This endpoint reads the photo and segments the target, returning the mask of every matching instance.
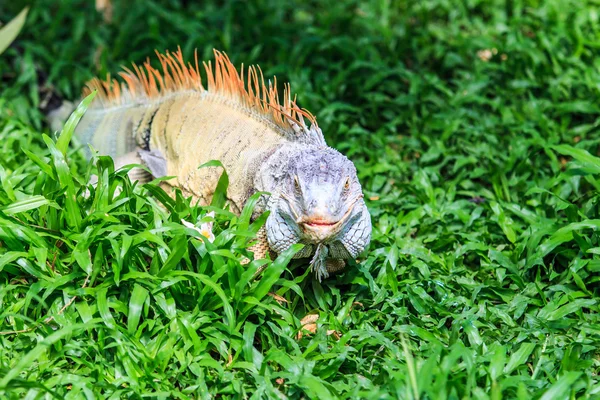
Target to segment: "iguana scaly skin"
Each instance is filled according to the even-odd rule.
[[[271,193],[262,197],[254,213],[270,211],[264,231],[259,233],[259,242],[255,248],[255,257],[264,257],[267,248],[278,254],[298,242],[306,245],[295,257],[312,257],[311,266],[319,280],[344,267],[344,260],[355,257],[370,243],[371,223],[353,163],[337,151],[327,146],[313,115],[297,106],[291,98],[289,85],[285,86],[283,101],[279,100],[275,80],[266,86],[260,70],[255,66],[247,69],[245,83],[243,66],[239,73],[225,54],[215,51],[215,63],[204,63],[207,86],[202,84],[196,55],[195,64],[185,63],[180,50],[173,53],[157,54],[163,71],[153,68],[148,61],[141,67],[135,65],[121,73],[124,82],[92,80],[88,85],[88,90],[97,90],[99,101],[84,116],[77,128],[76,134],[101,154],[110,155],[119,163],[141,162],[151,170],[154,177],[175,176],[167,184],[199,199],[201,204],[210,204],[221,170],[217,167],[197,168],[209,160],[219,160],[229,174],[230,184],[227,195],[233,211],[240,212],[251,195],[257,191]]]

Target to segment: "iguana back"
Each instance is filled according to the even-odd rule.
[[[284,91],[284,99],[281,105],[275,86],[265,84],[259,69],[250,66],[247,72],[247,82],[223,53],[215,51],[215,66],[204,63],[208,84],[206,89],[201,81],[198,65],[185,64],[181,51],[164,55],[157,53],[163,69],[162,73],[146,62],[143,67],[134,66],[134,71],[128,70],[121,74],[125,83],[119,84],[114,80],[93,80],[88,85],[88,90],[97,90],[100,98],[98,104],[87,112],[75,132],[83,142],[91,144],[101,154],[109,155],[116,159],[138,148],[160,152],[166,160],[166,175],[177,177],[166,182],[199,199],[201,204],[209,204],[221,172],[217,167],[197,168],[209,160],[220,160],[230,177],[228,195],[234,211],[240,211],[248,197],[256,190],[253,179],[262,162],[282,145],[297,141],[310,142],[310,136],[289,125],[306,117],[315,125],[314,116],[298,108],[290,98],[288,85]]]

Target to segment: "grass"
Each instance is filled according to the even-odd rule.
[[[104,22],[89,0],[57,2],[33,1],[21,36],[0,58],[0,368],[0,396],[7,398],[211,398],[254,398],[591,399],[600,397],[599,369],[600,173],[600,61],[598,47],[600,6],[590,0],[463,0],[303,2],[206,2],[201,6],[184,1],[115,2],[112,22]],[[226,51],[237,65],[259,62],[266,75],[277,74],[280,81],[291,81],[302,105],[315,113],[329,142],[355,161],[373,219],[373,244],[360,262],[319,285],[306,271],[306,266],[283,255],[269,264],[258,280],[252,278],[262,262],[240,265],[249,241],[261,222],[250,223],[247,212],[238,218],[219,205],[195,207],[182,197],[171,201],[155,184],[134,185],[103,156],[87,164],[64,130],[58,140],[45,126],[42,110],[48,83],[65,98],[76,99],[83,82],[96,74],[117,73],[119,64],[143,60],[156,49],[175,48],[178,44],[189,57],[195,47],[206,60],[214,47]],[[180,220],[207,222],[210,210],[215,211],[215,243],[199,239]],[[0,4],[0,21],[9,21],[25,4]],[[87,177],[94,171],[102,178],[86,198]]]

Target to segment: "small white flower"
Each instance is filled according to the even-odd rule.
[[[207,238],[210,243],[214,242],[215,238],[212,230],[213,228],[213,221],[200,224],[200,228],[191,223],[182,219],[181,222],[186,227],[193,229],[199,233],[199,235],[203,236]],[[208,217],[214,217],[215,213],[211,211],[205,215]]]

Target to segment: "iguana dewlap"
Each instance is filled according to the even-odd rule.
[[[255,212],[270,211],[264,230],[258,235],[264,248],[279,253],[296,243],[306,244],[296,257],[312,257],[311,265],[319,279],[343,267],[345,259],[354,258],[369,244],[371,232],[371,223],[353,163],[337,151],[327,146],[314,117],[307,111],[299,108],[291,98],[289,85],[285,86],[283,101],[279,100],[275,81],[266,85],[259,68],[252,67],[238,72],[225,54],[215,51],[215,64],[204,63],[207,86],[202,85],[197,59],[193,65],[184,63],[181,51],[157,55],[162,65],[162,72],[152,67],[148,61],[144,65],[121,73],[124,82],[92,80],[87,89],[99,91],[94,106],[88,110],[75,131],[83,143],[88,143],[101,154],[112,156],[118,163],[140,161],[150,169],[155,177],[176,176],[167,183],[200,200],[201,204],[210,204],[221,170],[217,167],[197,168],[209,160],[220,160],[229,175],[230,184],[227,195],[233,211],[239,212],[252,194],[258,191],[271,193],[263,198]],[[305,123],[305,118],[310,122],[310,129]]]

